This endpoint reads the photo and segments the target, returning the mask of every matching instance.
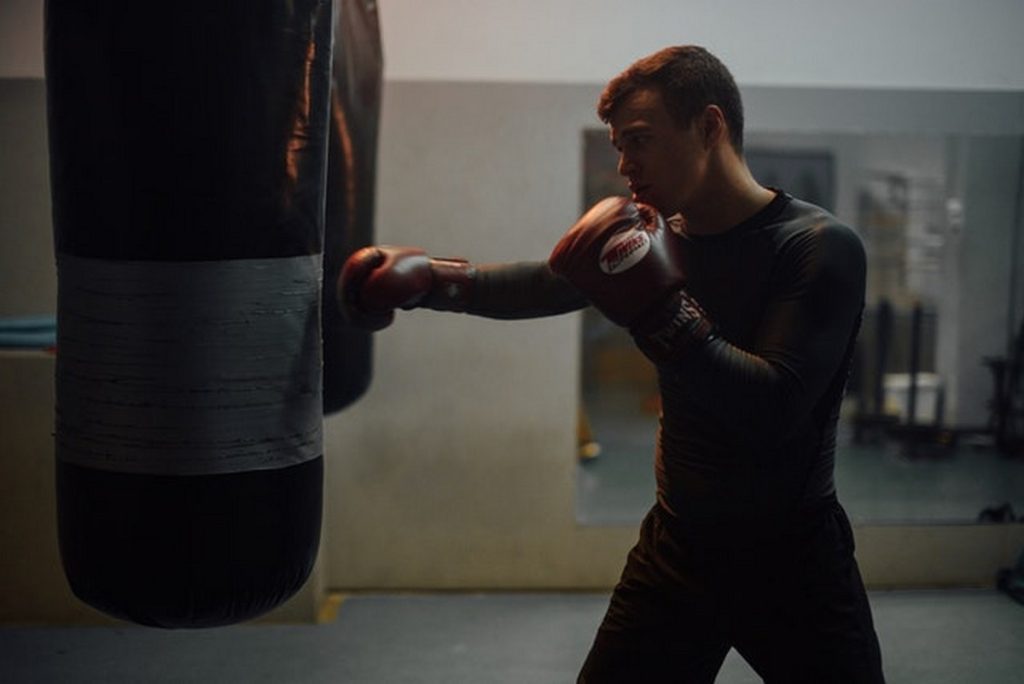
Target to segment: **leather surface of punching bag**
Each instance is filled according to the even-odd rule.
[[[55,246],[58,274],[58,329],[55,448],[60,552],[71,590],[86,603],[121,619],[168,628],[224,625],[256,617],[293,595],[309,576],[319,545],[322,496],[322,422],[320,301],[325,173],[333,9],[330,0],[254,0],[237,4],[188,0],[163,5],[117,0],[48,0],[45,6],[45,53]]]
[[[323,407],[326,415],[341,410],[356,401],[369,388],[372,372],[372,336],[370,332],[348,325],[339,312],[336,294],[336,282],[345,260],[358,249],[374,243],[374,202],[377,144],[381,98],[383,62],[376,0],[341,0],[336,9],[328,161],[322,320],[324,337]]]

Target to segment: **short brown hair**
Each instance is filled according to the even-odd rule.
[[[660,92],[668,110],[679,125],[689,125],[708,105],[715,104],[722,110],[729,129],[731,144],[738,153],[742,153],[744,116],[740,93],[731,74],[724,64],[704,48],[692,45],[665,48],[634,63],[608,83],[598,101],[597,114],[607,124],[617,107],[637,89],[654,88]]]

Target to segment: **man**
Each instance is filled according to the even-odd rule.
[[[548,263],[475,266],[463,261],[431,259],[416,248],[371,247],[351,257],[339,281],[348,316],[374,330],[391,323],[395,308],[419,306],[503,318],[551,315],[593,304],[614,322],[626,327],[657,369],[663,405],[656,452],[657,502],[645,519],[580,675],[579,682],[713,682],[728,650],[734,647],[767,682],[883,682],[881,659],[870,610],[853,552],[853,536],[832,482],[836,424],[864,304],[865,255],[857,235],[824,210],[758,184],[743,159],[743,113],[739,92],[726,66],[701,47],[669,47],[637,62],[609,83],[599,101],[598,114],[608,125],[632,199],[607,198],[588,211],[554,248]]]

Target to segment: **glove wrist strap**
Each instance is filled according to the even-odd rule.
[[[418,305],[423,307],[441,311],[466,312],[476,279],[477,269],[465,259],[455,258],[432,258],[430,264],[433,281],[433,285],[430,291]]]
[[[673,292],[656,312],[631,328],[630,332],[641,351],[653,362],[660,363],[679,360],[691,349],[704,344],[715,336],[715,328],[697,301],[682,288]]]

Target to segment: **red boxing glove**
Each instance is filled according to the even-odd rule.
[[[467,299],[475,277],[475,269],[464,260],[430,258],[422,249],[414,247],[373,246],[360,249],[350,256],[342,268],[338,281],[338,301],[344,317],[355,326],[370,330],[381,330],[393,322],[395,308],[408,309],[420,307],[449,311],[464,311]]]
[[[706,341],[714,334],[713,327],[700,306],[684,289],[685,275],[669,241],[673,239],[663,219],[651,206],[633,203],[622,197],[605,198],[584,214],[555,247],[549,259],[550,269],[566,278],[610,320],[629,329],[640,349],[655,363],[671,361],[680,357],[695,342]]]
[[[663,219],[652,207],[634,203],[622,197],[610,197],[599,202],[583,215],[553,249],[548,264],[554,272],[566,278],[608,318],[619,325],[630,328],[643,319],[665,300],[669,292],[682,286],[685,277],[676,261],[668,242],[672,237]]]

